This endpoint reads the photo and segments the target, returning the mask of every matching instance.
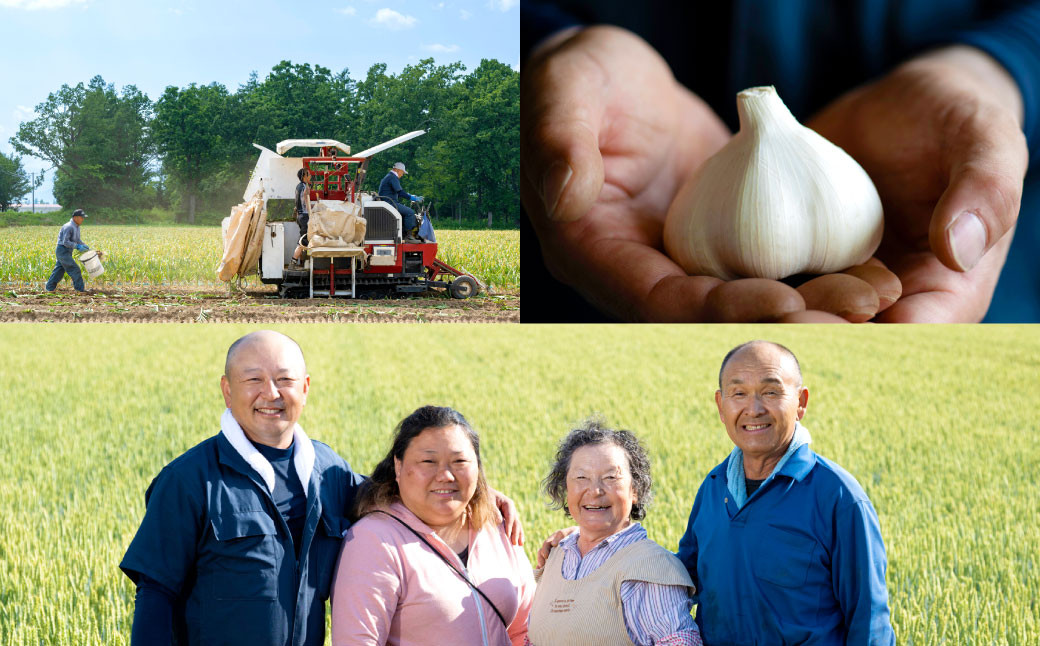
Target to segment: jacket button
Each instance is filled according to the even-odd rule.
[[[724,498],[724,503],[728,503],[728,497],[726,498]]]

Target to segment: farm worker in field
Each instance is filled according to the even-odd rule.
[[[799,423],[806,411],[809,392],[803,385],[798,361],[788,348],[770,342],[754,341],[733,348],[723,360],[715,399],[719,415],[735,447],[728,457],[710,472],[698,491],[678,553],[698,590],[697,621],[706,644],[793,644],[892,645],[896,641],[890,622],[886,584],[886,555],[876,512],[860,485],[846,470],[810,450],[810,432]]]
[[[538,583],[530,616],[529,639],[535,646],[616,644],[698,646],[703,642],[691,615],[694,586],[683,564],[674,555],[651,540],[640,523],[652,498],[650,461],[643,447],[630,431],[609,429],[601,422],[593,418],[567,435],[559,446],[553,466],[544,484],[555,508],[561,508],[578,522],[579,531],[564,539],[537,575]]]
[[[425,198],[413,195],[403,190],[400,180],[407,172],[404,163],[397,161],[379,184],[378,195],[391,200],[402,216],[402,227],[406,237],[410,240],[418,240],[414,236],[413,230],[417,225],[415,211],[401,202],[405,200],[420,202]]]
[[[530,563],[522,548],[513,545],[495,509],[484,474],[476,431],[459,412],[447,407],[421,406],[398,424],[388,452],[375,468],[369,484],[362,491],[358,506],[361,517],[349,530],[344,540],[331,595],[333,645],[438,644],[457,646],[523,646],[527,631],[527,621],[535,586]]]
[[[47,292],[54,292],[58,284],[67,273],[72,280],[74,288],[77,292],[87,293],[80,269],[72,256],[72,250],[86,251],[90,248],[82,242],[80,231],[80,227],[88,215],[81,209],[76,209],[69,221],[62,226],[59,232],[56,249],[56,263],[48,280],[45,287]]]
[[[301,168],[297,173],[300,181],[295,190],[295,200],[296,220],[299,226],[301,238],[292,257],[292,263],[294,267],[302,266],[301,257],[308,242],[307,238],[309,219],[309,184],[312,174],[305,168]]]
[[[301,349],[293,340],[279,333],[265,330],[251,333],[233,342],[228,351],[220,387],[227,407],[220,420],[220,432],[184,453],[165,467],[147,489],[145,516],[119,567],[138,585],[131,645],[158,644],[240,644],[244,646],[322,646],[325,636],[325,606],[339,549],[359,488],[365,480],[327,445],[310,439],[298,424],[307,398],[310,383]],[[511,500],[494,493],[515,541],[523,541]]]

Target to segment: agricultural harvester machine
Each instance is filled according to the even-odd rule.
[[[261,153],[243,196],[245,202],[233,208],[231,216],[224,220],[224,257],[217,271],[223,281],[258,273],[262,283],[278,285],[281,297],[349,297],[423,293],[432,288],[446,289],[455,298],[467,298],[480,292],[482,285],[477,278],[438,259],[436,238],[428,219],[428,208],[418,209],[419,237],[408,239],[402,228],[402,217],[395,204],[361,188],[366,175],[368,162],[373,155],[425,133],[420,129],[352,155],[348,145],[330,139],[290,139],[278,143],[275,152],[254,143]],[[299,226],[292,215],[300,168],[310,170],[309,193],[311,208],[306,259],[300,267],[289,262],[301,238]],[[293,148],[318,148],[316,156],[290,157],[282,156]]]

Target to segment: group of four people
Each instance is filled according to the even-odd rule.
[[[299,345],[278,332],[258,331],[238,339],[229,349],[221,383],[226,405],[219,432],[168,464],[147,488],[145,517],[120,566],[138,587],[131,643],[321,645],[325,638],[325,601],[332,597],[332,644],[783,644],[894,644],[885,585],[886,560],[876,512],[853,476],[809,449],[809,432],[800,424],[808,399],[796,357],[782,346],[760,340],[736,347],[723,360],[716,397],[719,414],[736,448],[704,479],[676,556],[650,540],[641,525],[652,496],[649,456],[634,435],[593,419],[564,437],[544,486],[553,503],[578,524],[546,541],[534,571],[521,547],[522,536],[513,503],[487,485],[477,433],[461,414],[447,407],[423,406],[399,423],[389,450],[369,478],[359,475],[326,444],[309,439],[298,423],[311,384]]]

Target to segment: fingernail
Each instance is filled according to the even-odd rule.
[[[542,194],[547,217],[553,219],[555,215],[556,208],[563,192],[573,173],[568,164],[562,161],[557,161],[550,166],[543,175],[542,184]]]
[[[969,271],[978,263],[985,251],[986,245],[986,230],[980,218],[972,212],[963,212],[954,219],[947,229],[947,233],[955,262],[965,271]]]

